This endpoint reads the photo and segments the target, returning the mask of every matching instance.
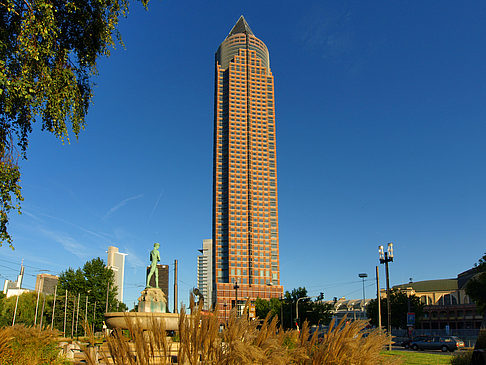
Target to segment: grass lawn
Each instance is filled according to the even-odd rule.
[[[449,364],[452,357],[452,355],[434,354],[424,353],[412,351],[398,351],[387,351],[383,352],[384,355],[389,356],[401,358],[403,362],[402,365],[442,365]]]

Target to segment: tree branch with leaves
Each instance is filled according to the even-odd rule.
[[[7,241],[12,248],[12,238],[7,229],[9,215],[13,209],[19,212],[22,199],[18,160],[27,158],[29,137],[35,122],[40,123],[42,129],[53,134],[63,142],[68,142],[71,134],[77,139],[81,131],[85,128],[87,111],[93,94],[92,77],[97,74],[96,64],[99,56],[110,56],[110,50],[117,42],[123,45],[118,28],[119,18],[128,15],[129,5],[128,0],[34,0],[30,1],[0,0],[0,113],[0,245]],[[141,0],[142,4],[146,7],[149,0]]]

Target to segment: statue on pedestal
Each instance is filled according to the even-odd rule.
[[[150,271],[147,277],[146,284],[146,288],[150,288],[150,280],[153,274],[155,273],[155,283],[156,283],[155,287],[159,289],[158,280],[159,279],[158,272],[157,264],[160,260],[160,254],[158,250],[160,246],[160,244],[158,243],[154,243],[154,248],[150,253],[150,258],[151,264]]]
[[[151,261],[150,270],[147,276],[146,283],[146,288],[141,292],[141,296],[139,297],[138,312],[167,313],[167,301],[166,296],[163,291],[159,288],[158,277],[158,271],[157,264],[160,260],[160,254],[158,250],[160,246],[159,243],[155,243],[153,249],[150,253],[150,259]],[[155,273],[155,287],[150,286],[150,279]]]

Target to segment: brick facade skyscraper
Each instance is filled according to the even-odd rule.
[[[213,183],[213,304],[218,311],[220,319],[227,318],[227,313],[235,304],[236,294],[242,306],[247,299],[281,297],[283,289],[280,285],[278,221],[274,89],[273,76],[270,69],[268,50],[264,43],[254,36],[242,15],[229,34],[219,47],[216,54]],[[237,281],[239,289],[234,289]]]

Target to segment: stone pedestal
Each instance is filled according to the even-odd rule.
[[[157,288],[146,288],[141,292],[141,296],[138,299],[138,312],[159,313],[167,313],[167,301],[166,297],[164,293],[161,289]]]

